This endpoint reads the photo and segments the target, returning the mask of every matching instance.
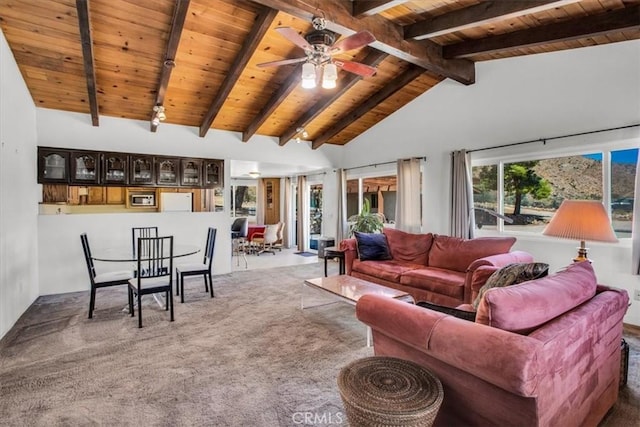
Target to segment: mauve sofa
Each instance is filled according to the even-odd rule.
[[[435,426],[596,426],[617,399],[620,376],[620,361],[623,320],[629,299],[626,291],[598,285],[589,261],[570,265],[565,271],[520,284],[488,290],[480,302],[475,323],[410,304],[375,295],[364,295],[356,305],[357,317],[372,328],[375,354],[411,360],[427,368],[443,382],[444,400],[435,422]]]
[[[345,252],[345,260],[346,274],[406,292],[412,295],[416,301],[428,301],[436,304],[452,307],[471,303],[477,295],[479,290],[493,272],[511,263],[524,263],[533,261],[533,256],[523,251],[509,252],[516,239],[512,237],[491,237],[466,240],[459,238],[429,233],[421,234],[412,234],[386,227],[384,231],[393,260],[372,260],[362,261],[358,258],[356,238],[346,239],[340,242],[340,249]]]

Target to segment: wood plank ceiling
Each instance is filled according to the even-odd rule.
[[[212,128],[239,132],[244,142],[259,134],[277,138],[281,146],[298,136],[297,128],[305,128],[314,149],[325,143],[344,145],[448,77],[467,85],[475,83],[474,62],[617,42],[640,38],[640,0],[536,0],[490,1],[468,0],[353,0],[47,0],[0,0],[0,24],[36,106],[90,114],[91,124],[99,127],[99,115],[150,121],[150,131],[162,131],[152,120],[155,106],[165,107],[166,122],[194,127],[202,137]],[[367,63],[378,69],[373,77],[363,77],[339,70],[337,89],[303,89],[300,85],[301,64],[262,68],[256,64],[303,56],[303,51],[274,30],[278,27],[290,27],[303,36],[312,30],[311,18],[324,14],[328,29],[344,37],[365,29],[378,39],[369,46],[339,54],[338,58]]]

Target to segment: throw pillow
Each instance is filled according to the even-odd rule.
[[[494,272],[480,289],[477,297],[473,302],[474,309],[477,309],[484,294],[487,290],[496,287],[504,287],[543,277],[548,274],[549,265],[545,263],[516,263],[510,264]]]
[[[384,234],[378,233],[364,233],[355,231],[354,233],[357,245],[358,256],[361,261],[372,260],[390,260],[392,259],[386,237]]]
[[[424,301],[417,301],[416,305],[429,309],[447,314],[459,318],[470,321],[475,322],[475,318],[476,314],[475,311],[468,311],[450,307],[435,304]]]

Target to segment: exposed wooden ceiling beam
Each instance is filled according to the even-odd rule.
[[[486,38],[464,42],[446,46],[443,49],[445,56],[452,58],[462,58],[475,55],[515,49],[544,44],[566,41],[633,29],[640,28],[640,6],[634,6],[599,14],[514,32]]]
[[[401,4],[405,3],[409,0],[353,0],[352,5],[353,13],[352,11],[353,16],[360,18],[361,17],[375,14],[380,13],[386,10]]]
[[[176,0],[171,26],[171,30],[164,58],[162,71],[156,95],[155,106],[163,105],[164,99],[170,78],[172,70],[175,65],[175,58],[185,21],[187,12],[189,6],[190,0]],[[151,132],[156,132],[158,125],[151,122],[150,127]],[[153,120],[153,113],[150,120]]]
[[[438,36],[499,21],[537,12],[548,9],[562,6],[570,3],[574,3],[579,0],[515,0],[503,1],[487,1],[462,9],[434,17],[434,18],[409,25],[404,28],[405,38],[419,40]]]
[[[87,83],[87,87],[92,124],[94,126],[99,126],[99,115],[97,97],[95,66],[93,51],[92,33],[90,23],[89,0],[76,0],[76,5],[78,17],[83,56],[84,67]]]
[[[202,122],[199,133],[200,137],[204,137],[208,131],[228,96],[266,32],[270,27],[278,12],[271,8],[263,8],[258,15],[250,33],[246,37],[242,47],[231,65],[223,82],[219,89]]]
[[[451,78],[464,84],[473,84],[475,80],[475,70],[474,65],[471,61],[463,60],[450,60],[442,58],[442,47],[428,40],[417,41],[404,39],[404,32],[402,27],[378,15],[367,16],[360,19],[355,18],[351,13],[350,2],[339,0],[323,0],[321,10],[326,18],[327,28],[342,35],[347,36],[362,30],[369,30],[377,39],[370,46],[442,76]],[[279,10],[310,22],[315,15],[319,14],[319,9],[303,0],[249,0],[270,7]]]
[[[279,145],[284,146],[297,132],[298,128],[307,126],[310,122],[332,104],[358,82],[362,80],[362,76],[348,72],[347,75],[338,80],[338,87],[325,95],[311,108],[304,113],[301,117],[280,136],[279,141]],[[372,48],[368,55],[361,62],[370,66],[375,67],[381,63],[389,54],[373,49]]]
[[[302,65],[301,64],[294,68],[294,69],[286,80],[272,96],[259,113],[244,132],[242,138],[243,142],[247,142],[257,131],[260,127],[275,110],[288,96],[300,82]]]
[[[424,69],[416,65],[412,65],[401,75],[379,91],[373,95],[349,113],[341,118],[337,122],[321,135],[313,139],[312,148],[317,149],[335,135],[360,118],[402,88],[411,82],[423,73]]]

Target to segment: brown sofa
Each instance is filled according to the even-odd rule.
[[[481,299],[475,323],[445,314],[377,295],[365,295],[358,302],[356,308],[357,318],[372,328],[375,355],[390,356],[413,361],[427,368],[441,380],[444,390],[444,399],[434,426],[523,426],[568,427],[596,426],[617,400],[620,377],[620,352],[623,318],[630,300],[626,291],[599,285],[589,261],[573,264],[564,271],[520,284],[488,290]]]
[[[473,302],[479,290],[493,272],[502,267],[512,263],[532,262],[534,257],[523,251],[508,252],[517,239],[513,237],[479,238],[466,240],[453,237],[428,233],[424,234],[413,234],[385,227],[383,232],[386,237],[392,260],[371,260],[363,261],[358,258],[356,238],[346,239],[340,242],[340,247],[345,253],[346,274],[406,292],[412,295],[416,301],[426,301],[451,307]]]

